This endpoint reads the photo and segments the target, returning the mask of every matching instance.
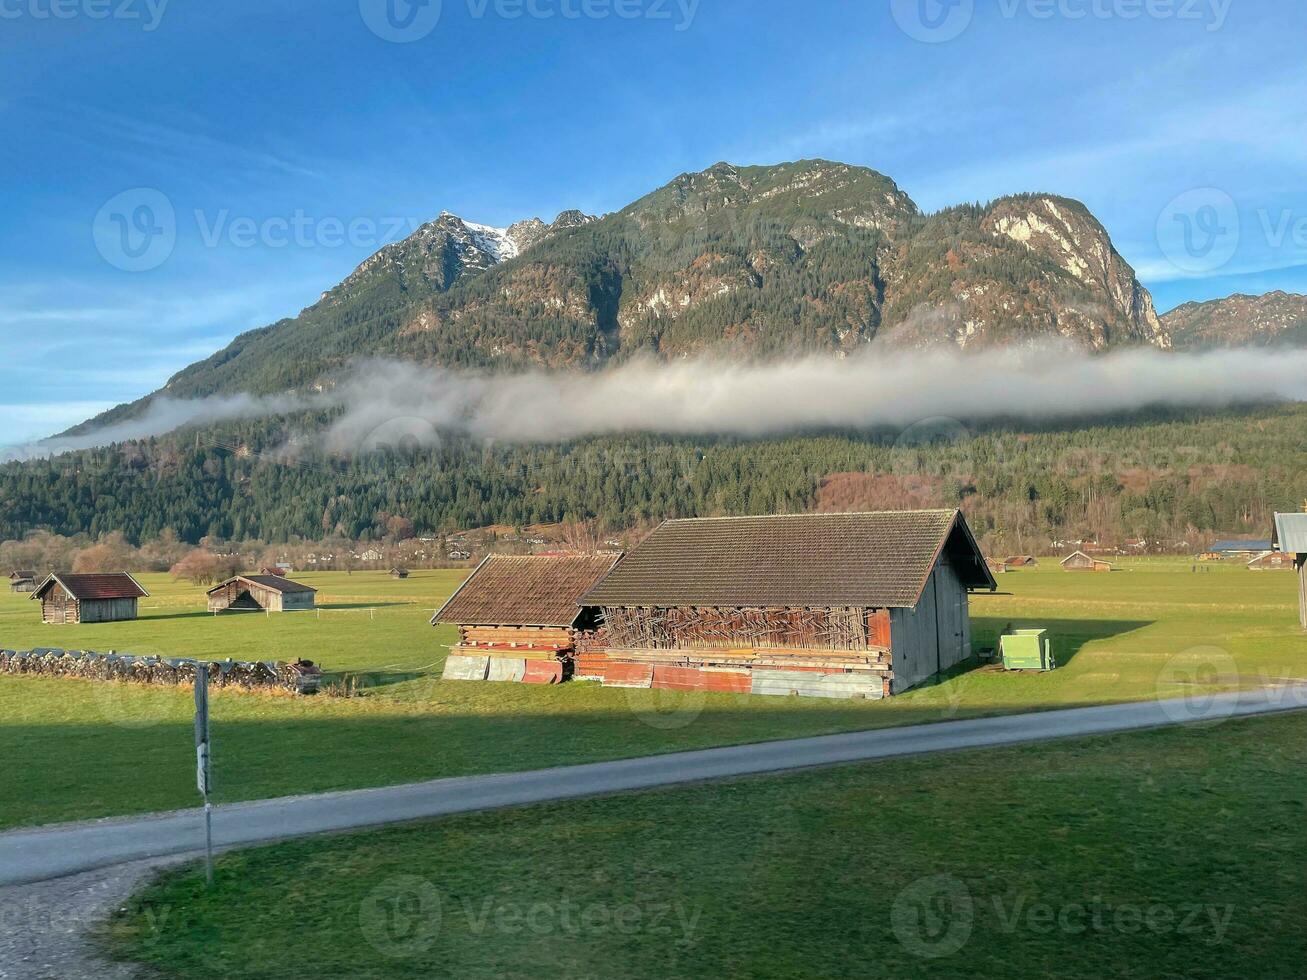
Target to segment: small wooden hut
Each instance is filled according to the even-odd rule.
[[[390,574],[393,579],[400,580],[409,579],[410,573],[408,569],[400,567],[390,569]]]
[[[135,620],[138,615],[138,600],[150,594],[129,574],[124,572],[87,574],[67,573],[51,573],[33,591],[31,599],[41,602],[43,622],[53,624],[87,624]]]
[[[1009,570],[1036,567],[1038,563],[1037,559],[1033,556],[1027,555],[1009,556],[1006,561]]]
[[[28,570],[16,570],[10,573],[11,593],[30,593],[35,590],[37,572]]]
[[[1006,574],[1009,570],[1009,563],[1003,560],[994,558],[986,558],[986,564],[992,574]]]
[[[618,554],[547,557],[488,556],[432,619],[432,626],[441,623],[456,625],[460,633],[446,663],[445,678],[464,680],[511,680],[532,683],[557,683],[567,678],[581,635],[596,628],[599,616],[597,608],[580,605],[580,597],[612,569]]]
[[[1095,558],[1083,551],[1076,551],[1061,562],[1061,566],[1065,571],[1076,572],[1092,572],[1105,573],[1114,571],[1114,565],[1107,561]]]
[[[843,514],[811,514],[671,521],[662,524],[580,601],[603,609],[607,665],[603,680],[612,686],[690,689],[847,698],[879,698],[909,689],[971,657],[968,591],[998,587],[961,513],[955,510]]]
[[[1294,514],[1276,514],[1274,520],[1273,547],[1278,551],[1293,555],[1295,566],[1299,574],[1300,623],[1303,629],[1307,631],[1307,512]]]
[[[1279,570],[1292,570],[1295,566],[1295,556],[1277,551],[1271,551],[1258,557],[1247,563],[1249,570],[1256,571]]]
[[[261,611],[278,612],[301,611],[315,608],[316,590],[310,587],[279,576],[261,574],[236,576],[210,589],[207,594],[209,611],[213,613],[227,611]]]

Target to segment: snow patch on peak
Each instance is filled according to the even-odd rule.
[[[521,252],[521,245],[508,228],[502,228],[485,225],[461,219],[463,224],[471,233],[477,245],[494,258],[495,262],[502,262],[517,257]]]

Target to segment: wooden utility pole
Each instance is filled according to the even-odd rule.
[[[1300,623],[1302,629],[1307,630],[1307,554],[1297,554],[1296,559],[1296,565],[1299,575]]]

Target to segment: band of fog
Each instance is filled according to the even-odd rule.
[[[502,441],[543,442],[625,432],[762,436],[822,428],[903,427],[927,418],[945,415],[972,422],[995,418],[1050,419],[1089,417],[1156,406],[1212,408],[1258,401],[1307,401],[1307,351],[1242,350],[1180,355],[1141,348],[1097,356],[1048,347],[969,354],[953,351],[887,352],[873,348],[841,360],[820,355],[749,366],[712,359],[663,363],[640,359],[602,372],[466,375],[399,362],[360,362],[339,386],[319,395],[215,396],[194,400],[156,399],[142,416],[74,437],[48,440],[19,453],[46,455],[164,434],[186,425],[255,418],[323,408],[341,409],[323,440],[326,450],[348,453],[398,441],[395,435],[430,443],[446,432]]]
[[[406,433],[454,431],[495,440],[541,442],[623,432],[765,436],[799,429],[901,427],[939,415],[974,421],[1004,417],[1032,419],[1088,417],[1154,406],[1214,407],[1268,400],[1307,399],[1307,352],[1227,351],[1184,355],[1141,349],[1096,356],[1045,347],[968,354],[944,351],[887,353],[874,349],[843,359],[816,356],[752,366],[707,360],[660,363],[638,361],[596,374],[530,373],[510,376],[468,377],[396,363],[365,365],[340,392],[348,409],[327,434],[331,449],[367,446],[373,434],[406,419],[415,423]]]

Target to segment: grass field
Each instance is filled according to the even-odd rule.
[[[1050,566],[1000,577],[1001,594],[973,599],[977,645],[989,644],[1005,624],[1050,626],[1063,668],[1038,677],[979,668],[882,703],[604,690],[591,683],[550,688],[446,683],[438,679],[452,631],[427,625],[432,612],[458,583],[461,572],[417,572],[405,582],[377,573],[304,575],[320,592],[321,613],[212,617],[203,611],[202,590],[149,575],[139,622],[60,627],[41,625],[36,604],[21,596],[0,596],[0,644],[10,648],[46,646],[213,658],[312,658],[336,674],[355,672],[368,686],[362,698],[301,698],[219,692],[212,710],[216,799],[222,802],[625,757],[644,754],[1016,711],[1188,694],[1307,677],[1307,637],[1297,629],[1293,575],[1222,566],[1194,573],[1190,562],[1139,559],[1112,575],[1070,575]],[[189,692],[67,680],[0,677],[0,828],[195,806]]]
[[[861,977],[1164,978],[1301,977],[1307,957],[1307,782],[1307,714],[830,769],[470,816],[371,833],[287,843],[222,857],[212,892],[194,866],[170,873],[134,900],[112,924],[107,941],[116,956],[153,965],[161,977],[207,978],[594,977]]]

